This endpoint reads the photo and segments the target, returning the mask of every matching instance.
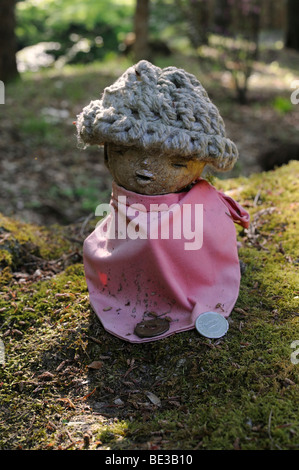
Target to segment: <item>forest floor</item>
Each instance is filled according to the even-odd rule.
[[[99,97],[102,90],[130,65],[125,59],[113,63],[66,67],[63,71],[49,70],[23,75],[21,80],[6,87],[6,105],[1,107],[0,124],[1,181],[0,194],[0,324],[0,449],[100,449],[275,450],[299,450],[298,390],[299,384],[298,345],[299,335],[298,222],[299,162],[294,161],[275,170],[261,173],[261,155],[285,148],[285,160],[295,160],[298,146],[299,106],[290,104],[291,83],[298,78],[298,54],[285,51],[273,51],[266,61],[257,63],[252,79],[248,104],[242,107],[236,102],[227,74],[200,66],[198,59],[177,57],[162,60],[157,64],[182,66],[198,76],[223,115],[229,136],[238,144],[241,159],[231,174],[215,178],[213,184],[236,199],[251,213],[251,227],[247,232],[237,227],[241,261],[244,268],[239,298],[231,316],[228,334],[220,340],[207,340],[194,330],[140,346],[124,342],[105,331],[90,308],[82,261],[82,243],[95,225],[94,211],[97,204],[110,200],[111,178],[104,166],[101,150],[96,148],[81,150],[77,146],[73,122],[84,105]]]

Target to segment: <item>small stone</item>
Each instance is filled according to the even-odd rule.
[[[114,400],[114,404],[119,405],[124,405],[124,402],[119,398],[118,398]]]

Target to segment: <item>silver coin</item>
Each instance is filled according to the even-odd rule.
[[[206,312],[200,315],[199,315],[195,323],[195,327],[200,334],[208,338],[217,339],[223,337],[227,333],[229,326],[228,321],[220,314],[216,312]]]

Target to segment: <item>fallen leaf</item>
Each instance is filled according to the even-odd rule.
[[[54,377],[55,376],[51,373],[47,371],[45,372],[44,372],[38,376],[38,379],[43,380],[52,380]]]
[[[59,300],[63,300],[73,298],[75,298],[75,295],[72,293],[56,293],[55,296],[55,298]]]
[[[65,365],[66,365],[68,361],[66,360],[65,360],[61,362],[56,369],[57,372],[63,369]]]
[[[244,315],[248,315],[248,314],[244,309],[237,307],[235,307],[234,310],[236,312]]]
[[[57,429],[56,425],[52,422],[50,420],[47,424],[46,429],[50,431],[53,431]]]
[[[88,365],[88,368],[96,370],[100,369],[103,365],[103,362],[99,361],[93,361],[92,363]]]
[[[294,382],[288,378],[285,378],[284,381],[287,385],[295,385],[295,382]]]
[[[157,406],[161,406],[161,400],[154,394],[150,392],[146,392],[145,394],[150,401],[155,405]]]

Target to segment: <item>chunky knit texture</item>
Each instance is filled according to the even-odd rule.
[[[175,67],[169,67],[162,69],[146,61],[142,60],[130,68],[113,84],[105,89],[101,100],[91,101],[77,118],[77,129],[79,141],[86,145],[101,145],[105,143],[112,143],[124,146],[136,146],[150,151],[158,149],[164,153],[173,154],[178,154],[185,158],[195,157],[213,166],[219,171],[226,171],[231,169],[238,157],[238,152],[234,143],[226,137],[224,123],[216,106],[211,102],[206,91],[195,76]]]

